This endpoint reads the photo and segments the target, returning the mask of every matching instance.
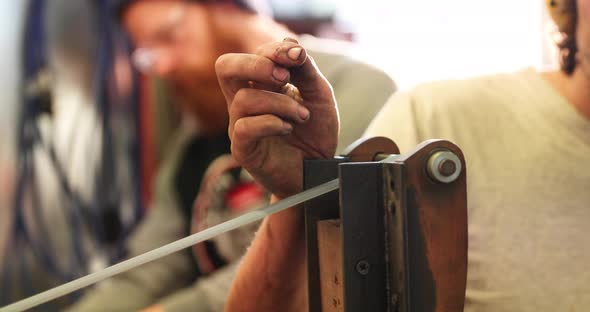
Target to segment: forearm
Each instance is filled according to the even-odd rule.
[[[232,144],[232,156],[266,189],[276,194],[291,195],[301,190],[302,174],[301,166],[304,159],[331,158],[336,150],[339,124],[338,114],[332,89],[311,58],[294,39],[286,38],[281,42],[272,42],[260,47],[255,55],[227,54],[219,58],[216,63],[216,72],[229,108],[230,122],[228,131]],[[305,311],[307,298],[304,224],[302,207],[295,207],[266,218],[244,258],[230,294],[226,311]],[[296,97],[267,91],[268,87],[283,89],[289,83],[297,87],[300,94]],[[250,81],[256,81],[256,86],[247,89]]]
[[[251,246],[245,255],[231,290],[225,311],[298,311],[304,311],[307,303],[306,278],[305,242],[303,212],[302,207],[294,207],[269,217],[263,222]],[[273,203],[277,200],[273,197]]]

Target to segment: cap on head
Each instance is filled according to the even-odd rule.
[[[557,27],[560,32],[567,33],[574,33],[576,14],[576,0],[545,0],[548,11],[550,15]]]

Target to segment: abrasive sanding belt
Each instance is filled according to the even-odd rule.
[[[149,262],[156,260],[183,249],[212,238],[216,236],[262,219],[268,216],[322,195],[339,188],[339,183],[338,178],[330,181],[295,195],[268,206],[257,209],[176,241],[150,251],[138,256],[131,258],[97,272],[93,273],[30,297],[4,307],[0,308],[0,312],[15,312],[27,310],[80,289],[91,285]]]

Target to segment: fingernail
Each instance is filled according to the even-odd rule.
[[[284,134],[289,134],[293,131],[293,127],[290,123],[284,122],[283,121],[284,127]]]
[[[308,120],[310,114],[309,110],[302,106],[299,106],[298,111],[299,117],[304,121]]]
[[[275,67],[273,70],[272,74],[275,79],[282,82],[286,80],[289,74],[289,71],[284,68],[280,67]]]
[[[300,57],[302,53],[303,49],[299,47],[295,47],[288,50],[287,54],[290,59],[294,61],[297,61]]]
[[[292,42],[298,44],[298,41],[296,39],[289,37],[285,37],[283,40],[283,42]]]

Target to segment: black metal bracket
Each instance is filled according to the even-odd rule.
[[[346,158],[318,161],[306,161],[304,165],[304,188],[309,188],[338,177],[340,181],[340,189],[305,203],[307,244],[309,312],[330,311],[363,312],[368,311],[409,312],[462,311],[465,290],[467,241],[465,177],[465,164],[460,150],[448,141],[431,141],[420,145],[416,150],[385,162],[354,162]],[[332,281],[322,280],[322,270],[318,247],[318,223],[324,220],[334,220],[338,225],[341,253],[332,265],[338,267]],[[460,175],[451,183],[435,181],[428,172],[433,156],[436,151],[449,151],[458,155]],[[328,300],[322,292],[327,283],[342,284],[330,287],[342,287],[341,292]],[[340,273],[343,280],[338,281]]]

